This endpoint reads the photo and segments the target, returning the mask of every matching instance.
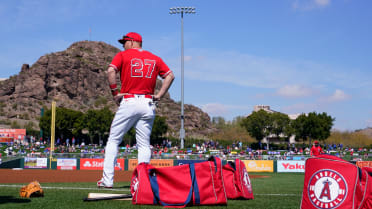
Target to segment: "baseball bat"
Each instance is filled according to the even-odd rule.
[[[100,193],[89,193],[87,197],[82,200],[87,201],[91,201],[108,200],[116,199],[119,200],[130,200],[132,199],[132,195],[130,194],[118,194]]]

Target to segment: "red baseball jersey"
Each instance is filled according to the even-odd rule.
[[[312,146],[311,151],[310,152],[311,156],[316,156],[322,154],[323,152],[322,148],[320,146],[316,147],[317,146]]]
[[[161,78],[165,78],[168,74],[172,72],[169,68],[163,61],[161,58],[145,50],[137,48],[133,48],[123,51],[119,52],[114,58],[109,66],[114,68],[118,72],[120,72],[121,86],[120,93],[123,93],[153,95],[158,74]]]

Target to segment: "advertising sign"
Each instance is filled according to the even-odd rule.
[[[60,170],[76,170],[77,164],[77,160],[75,159],[71,159],[65,158],[67,159],[57,159],[57,169]]]
[[[244,163],[248,172],[274,172],[274,161],[270,160],[243,160]]]
[[[305,161],[286,161],[281,160],[277,161],[277,172],[297,172],[304,173],[305,171]]]
[[[104,159],[98,158],[97,159],[91,158],[81,158],[80,161],[80,170],[103,170],[103,167]],[[117,161],[115,165],[115,170],[124,170],[124,163],[125,163],[124,159],[117,159]]]
[[[150,162],[151,165],[155,167],[166,167],[173,166],[173,160],[169,159],[151,159]],[[128,170],[133,170],[137,167],[138,163],[138,160],[136,159],[129,159],[128,161],[129,165],[128,166]]]
[[[24,160],[24,168],[47,168],[47,158],[35,158],[25,157]]]
[[[356,165],[361,168],[363,167],[367,167],[372,168],[372,161],[358,161],[357,160]]]
[[[12,142],[14,140],[23,140],[25,135],[26,135],[26,129],[0,129],[0,143]]]
[[[0,129],[0,136],[3,137],[11,137],[15,139],[22,139],[23,141],[23,138],[26,134],[26,129]]]

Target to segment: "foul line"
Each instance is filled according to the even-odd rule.
[[[91,190],[108,191],[131,191],[128,189],[118,189],[112,188],[114,189],[102,188],[90,188],[74,187],[53,187],[43,186],[40,188],[45,189],[53,189],[70,190]],[[0,185],[0,187],[18,187],[20,188],[26,185]]]
[[[256,197],[256,195],[263,196],[302,196],[302,194],[254,194]]]
[[[105,189],[95,188],[91,187],[93,188],[71,187],[58,187],[42,186],[43,189],[53,189],[70,190],[90,190],[107,191],[123,191],[128,192],[131,190],[127,189],[109,189],[103,188]],[[254,193],[255,197],[256,195],[259,196],[302,196],[302,194],[256,194]],[[20,188],[25,185],[1,185],[0,183],[0,187],[16,187]]]

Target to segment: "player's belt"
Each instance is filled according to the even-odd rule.
[[[137,96],[146,98],[153,99],[153,96],[151,95],[145,95],[131,94],[126,94],[122,97],[125,99],[130,98],[135,98]]]

